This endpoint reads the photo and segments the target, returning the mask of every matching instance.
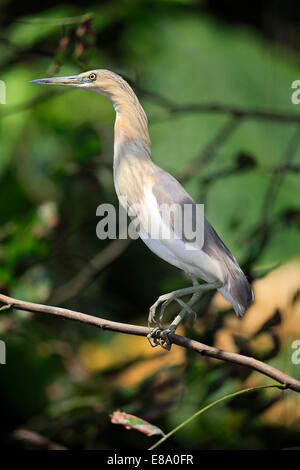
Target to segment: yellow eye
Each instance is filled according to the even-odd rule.
[[[97,77],[95,73],[91,73],[88,78],[90,79],[88,80],[94,81]]]

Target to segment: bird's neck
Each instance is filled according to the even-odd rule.
[[[116,112],[116,116],[114,132],[114,156],[115,164],[118,159],[122,157],[124,148],[129,146],[139,148],[138,155],[141,158],[151,158],[151,152],[150,148],[151,144],[148,129],[148,124],[146,115],[138,99],[127,83],[128,87],[128,90],[120,90],[111,97]]]

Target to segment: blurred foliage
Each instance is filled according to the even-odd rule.
[[[55,74],[67,75],[95,68],[109,68],[125,76],[136,90],[148,115],[154,161],[176,176],[203,157],[212,143],[214,152],[183,182],[197,202],[205,202],[206,215],[253,280],[260,277],[299,254],[299,210],[298,206],[300,149],[297,142],[298,122],[292,121],[239,117],[235,126],[219,144],[215,139],[232,118],[227,112],[172,112],[172,107],[194,104],[213,104],[299,115],[298,107],[291,103],[291,83],[299,77],[299,37],[288,1],[278,9],[273,2],[265,2],[261,14],[242,13],[239,7],[225,11],[212,1],[174,0],[90,2],[84,7],[71,0],[65,3],[45,1],[41,6],[7,0],[0,9],[0,78],[6,82],[6,105],[0,105],[0,180],[0,291],[29,301],[50,302],[65,285],[66,300],[59,305],[116,320],[146,324],[147,309],[161,293],[189,284],[179,271],[153,256],[139,240],[131,244],[112,262],[89,275],[89,263],[111,243],[96,239],[96,207],[103,202],[117,203],[112,180],[114,110],[107,98],[79,90],[46,89],[30,84],[29,80]],[[108,415],[118,408],[144,418],[167,432],[204,405],[246,386],[267,383],[263,378],[232,365],[212,361],[174,347],[170,353],[151,349],[144,338],[127,337],[51,318],[14,311],[0,314],[0,337],[7,342],[7,366],[0,366],[1,442],[14,447],[31,448],[35,444],[14,439],[14,431],[22,426],[71,449],[147,448],[149,438],[110,424]],[[217,344],[267,360],[291,375],[300,377],[299,367],[290,364],[290,339],[299,337],[299,300],[296,296],[299,262],[256,281],[262,293],[252,311],[240,323],[223,303],[206,297],[200,305],[201,317],[193,327],[186,325],[186,334],[209,344]],[[197,419],[167,442],[170,448],[225,449],[282,448],[300,445],[299,401],[295,395],[269,389],[225,403]],[[69,283],[86,267],[84,287],[71,293]],[[277,309],[277,320],[268,324]]]

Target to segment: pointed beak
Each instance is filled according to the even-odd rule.
[[[50,85],[54,85],[71,86],[78,87],[84,85],[84,79],[78,75],[74,75],[76,76],[59,77],[47,78],[34,80],[30,81],[33,83]]]

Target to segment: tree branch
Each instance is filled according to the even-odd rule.
[[[173,343],[181,347],[195,351],[205,356],[248,367],[261,373],[269,377],[282,384],[287,388],[300,393],[300,382],[275,368],[254,358],[223,350],[198,342],[186,337],[174,334],[170,334],[170,338]],[[147,336],[151,330],[147,327],[140,326],[116,322],[63,308],[45,305],[23,301],[0,294],[0,301],[6,306],[17,309],[37,313],[44,313],[71,320],[77,321],[107,330],[128,334],[140,336]],[[156,336],[160,336],[159,332]]]
[[[176,116],[185,113],[211,113],[230,114],[237,117],[251,119],[268,120],[276,122],[296,123],[300,123],[300,114],[286,111],[269,110],[265,110],[257,108],[244,108],[232,105],[213,103],[196,103],[179,105],[173,104],[168,104],[162,101],[161,103],[165,108],[164,112],[160,112],[150,117],[150,122],[155,123],[167,119],[171,116]]]
[[[85,288],[109,265],[124,252],[131,242],[130,238],[126,239],[117,239],[112,241],[83,267],[73,278],[53,291],[46,300],[46,302],[57,303],[63,303],[73,298]]]
[[[17,429],[13,434],[13,437],[18,440],[24,441],[36,447],[41,448],[45,448],[49,450],[68,450],[66,447],[56,443],[41,435],[37,433],[27,429],[19,428],[21,429]]]
[[[199,156],[191,162],[188,166],[178,173],[177,173],[176,177],[182,182],[188,179],[192,176],[205,164],[212,158],[215,153],[215,151],[229,139],[234,131],[236,130],[243,120],[240,116],[233,115],[221,128],[211,140],[207,144]]]

